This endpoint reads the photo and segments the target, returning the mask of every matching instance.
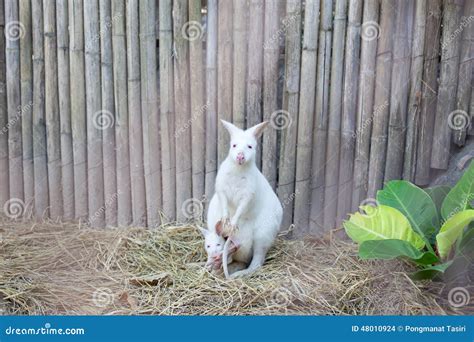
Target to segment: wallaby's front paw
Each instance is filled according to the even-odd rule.
[[[225,238],[229,238],[228,237],[233,235],[237,232],[238,228],[236,225],[231,224],[231,220],[227,218],[223,218],[217,222],[215,227],[216,229],[216,233],[221,236]]]
[[[220,261],[214,261],[206,263],[205,268],[206,270],[211,271],[219,271],[222,267],[222,260],[218,260]]]
[[[222,254],[219,255],[214,257],[213,258],[213,268],[216,269],[220,269],[222,266]]]
[[[223,236],[224,231],[225,233],[226,228],[229,224],[229,222],[230,222],[228,217],[223,217],[218,221],[216,222],[215,229],[216,233],[220,236]]]
[[[222,217],[220,217],[222,218],[218,221],[225,225],[228,225],[230,221],[230,218],[226,215]]]

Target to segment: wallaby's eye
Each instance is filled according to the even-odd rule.
[[[210,245],[205,246],[208,248],[210,248]]]
[[[217,244],[218,247],[222,245],[221,244]]]
[[[235,147],[238,145],[234,144],[232,146],[233,148],[237,148]]]
[[[248,145],[248,148],[251,149],[252,149],[252,145]]]

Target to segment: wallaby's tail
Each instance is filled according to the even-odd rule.
[[[224,274],[226,279],[229,279],[228,266],[228,248],[231,241],[230,237],[229,239],[228,237],[224,245],[223,251],[223,255],[222,259],[223,265]]]

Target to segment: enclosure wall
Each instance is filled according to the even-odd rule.
[[[282,230],[295,223],[295,235],[322,233],[335,226],[361,204],[373,202],[377,190],[390,179],[407,179],[421,186],[428,185],[434,170],[447,169],[450,154],[473,134],[474,1],[466,0],[305,0],[139,0],[0,0],[0,207],[11,219],[23,216],[82,221],[95,227],[138,225],[156,226],[165,221],[202,219],[213,190],[217,169],[227,154],[229,138],[219,119],[228,120],[245,129],[267,119],[270,123],[261,140],[256,162],[278,195],[284,208]]]

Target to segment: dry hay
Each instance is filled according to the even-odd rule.
[[[407,265],[401,262],[362,262],[357,259],[355,245],[346,242],[294,241],[279,239],[268,255],[267,262],[255,275],[241,280],[227,281],[222,276],[209,273],[203,267],[206,258],[201,236],[194,226],[164,226],[151,230],[140,228],[95,230],[71,224],[56,223],[0,222],[0,308],[9,314],[153,314],[178,315],[201,314],[207,315],[339,314],[444,314],[445,312],[437,303],[432,283],[414,284],[407,275]]]

